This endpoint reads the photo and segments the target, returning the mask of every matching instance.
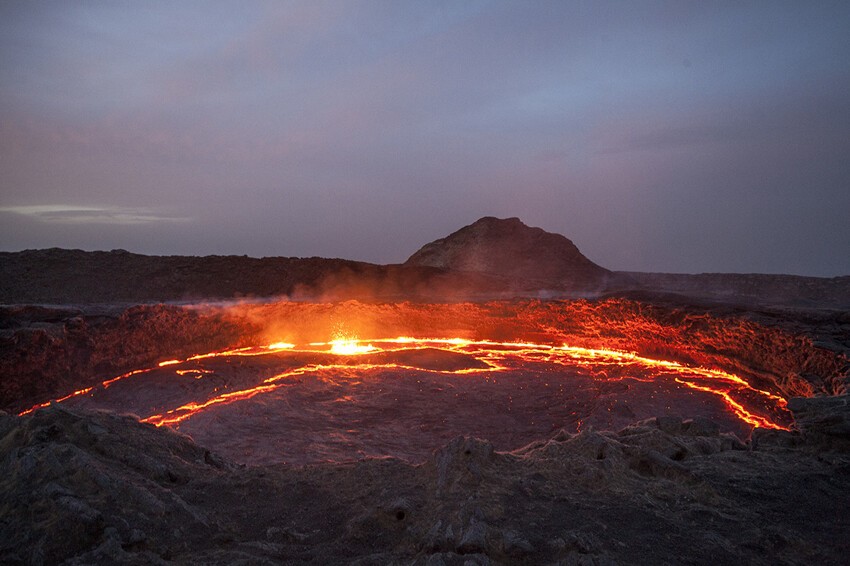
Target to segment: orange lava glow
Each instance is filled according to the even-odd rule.
[[[339,355],[351,355],[364,354],[375,351],[375,347],[370,344],[363,345],[354,339],[337,339],[330,342],[331,353]]]
[[[502,372],[545,365],[570,366],[615,366],[623,370],[622,375],[649,380],[662,376],[673,377],[677,383],[691,389],[716,396],[738,419],[755,427],[778,429],[786,428],[758,411],[756,406],[785,408],[785,399],[772,392],[755,388],[741,377],[716,369],[687,366],[676,362],[654,359],[623,351],[525,342],[503,342],[457,338],[416,338],[406,336],[365,340],[340,335],[329,342],[315,342],[301,346],[285,342],[194,355],[187,358],[162,361],[150,368],[137,369],[102,382],[100,387],[105,389],[117,382],[164,367],[177,366],[210,358],[271,355],[281,352],[301,353],[324,356],[322,363],[308,363],[268,377],[256,386],[215,394],[204,400],[192,401],[163,412],[144,416],[141,420],[158,426],[178,424],[211,407],[231,404],[271,392],[292,383],[292,379],[329,371],[344,374],[352,370],[363,371],[394,369],[424,371],[440,374],[461,375],[481,374],[487,379],[494,379]],[[462,354],[463,360],[473,360],[472,367],[424,367],[402,363],[385,355],[396,353],[414,353],[418,351],[442,352],[452,355]],[[36,405],[20,414],[27,415],[37,409],[77,397],[94,394],[95,388],[89,387],[49,402]],[[194,365],[174,370],[177,375],[204,379],[212,372]]]
[[[74,397],[85,395],[91,392],[95,388],[91,387],[78,390],[72,393],[60,398],[36,405],[20,413],[19,416],[23,416],[33,412],[41,408],[45,408],[55,403],[60,403]]]

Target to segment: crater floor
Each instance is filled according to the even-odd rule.
[[[538,344],[455,340],[401,339],[322,343],[301,346],[282,344],[200,355],[126,373],[62,401],[69,407],[129,412],[150,423],[170,426],[229,459],[246,464],[301,464],[390,456],[416,463],[425,461],[433,450],[459,435],[487,438],[499,450],[513,450],[562,429],[570,433],[593,429],[618,430],[635,421],[655,416],[703,417],[716,423],[721,431],[747,438],[755,424],[765,428],[788,428],[792,420],[781,396],[754,388],[732,374],[681,365],[620,352]]]

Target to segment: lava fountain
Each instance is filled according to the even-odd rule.
[[[535,340],[438,336],[385,336],[375,333],[364,339],[340,331],[325,342],[280,340],[169,359],[128,371],[23,411],[23,415],[54,402],[76,408],[114,410],[136,414],[143,422],[169,427],[192,436],[198,442],[236,461],[251,464],[289,463],[296,464],[390,456],[421,462],[436,448],[460,433],[488,438],[498,449],[511,450],[562,429],[573,432],[588,428],[617,429],[644,418],[667,414],[712,420],[724,431],[746,438],[754,427],[784,429],[792,423],[782,392],[718,368],[651,357],[623,349],[570,344],[551,332],[538,332]],[[455,306],[433,306],[450,312]]]

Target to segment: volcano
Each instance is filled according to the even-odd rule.
[[[678,278],[616,274],[591,262],[565,237],[509,219],[487,217],[422,247],[401,266],[383,266],[317,258],[157,258],[132,254],[51,250],[0,255],[0,410],[0,470],[0,562],[12,564],[414,563],[419,564],[839,563],[850,549],[844,536],[850,481],[850,314],[841,306],[844,281],[783,277],[766,303],[752,304],[771,277]]]
[[[612,272],[597,265],[582,254],[572,241],[561,235],[527,226],[518,218],[501,219],[493,217],[483,217],[472,224],[464,227],[446,237],[426,244],[411,256],[403,265],[433,267],[454,271],[483,273],[505,277],[515,282],[532,282],[540,286],[576,290],[599,290],[605,288],[615,276]]]

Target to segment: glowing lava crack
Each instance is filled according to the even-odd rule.
[[[283,343],[206,353],[127,372],[53,401],[79,407],[130,412],[149,424],[173,426],[234,459],[254,463],[342,460],[360,456],[392,455],[420,461],[435,446],[457,434],[475,434],[491,439],[499,448],[515,448],[560,428],[576,432],[584,427],[617,428],[643,418],[665,414],[704,416],[718,422],[723,429],[746,437],[753,427],[781,429],[790,426],[791,418],[780,395],[754,387],[736,375],[714,369],[692,367],[620,351],[522,342],[403,337],[365,340],[347,338],[301,346]],[[21,413],[27,414],[50,403],[43,403]]]

